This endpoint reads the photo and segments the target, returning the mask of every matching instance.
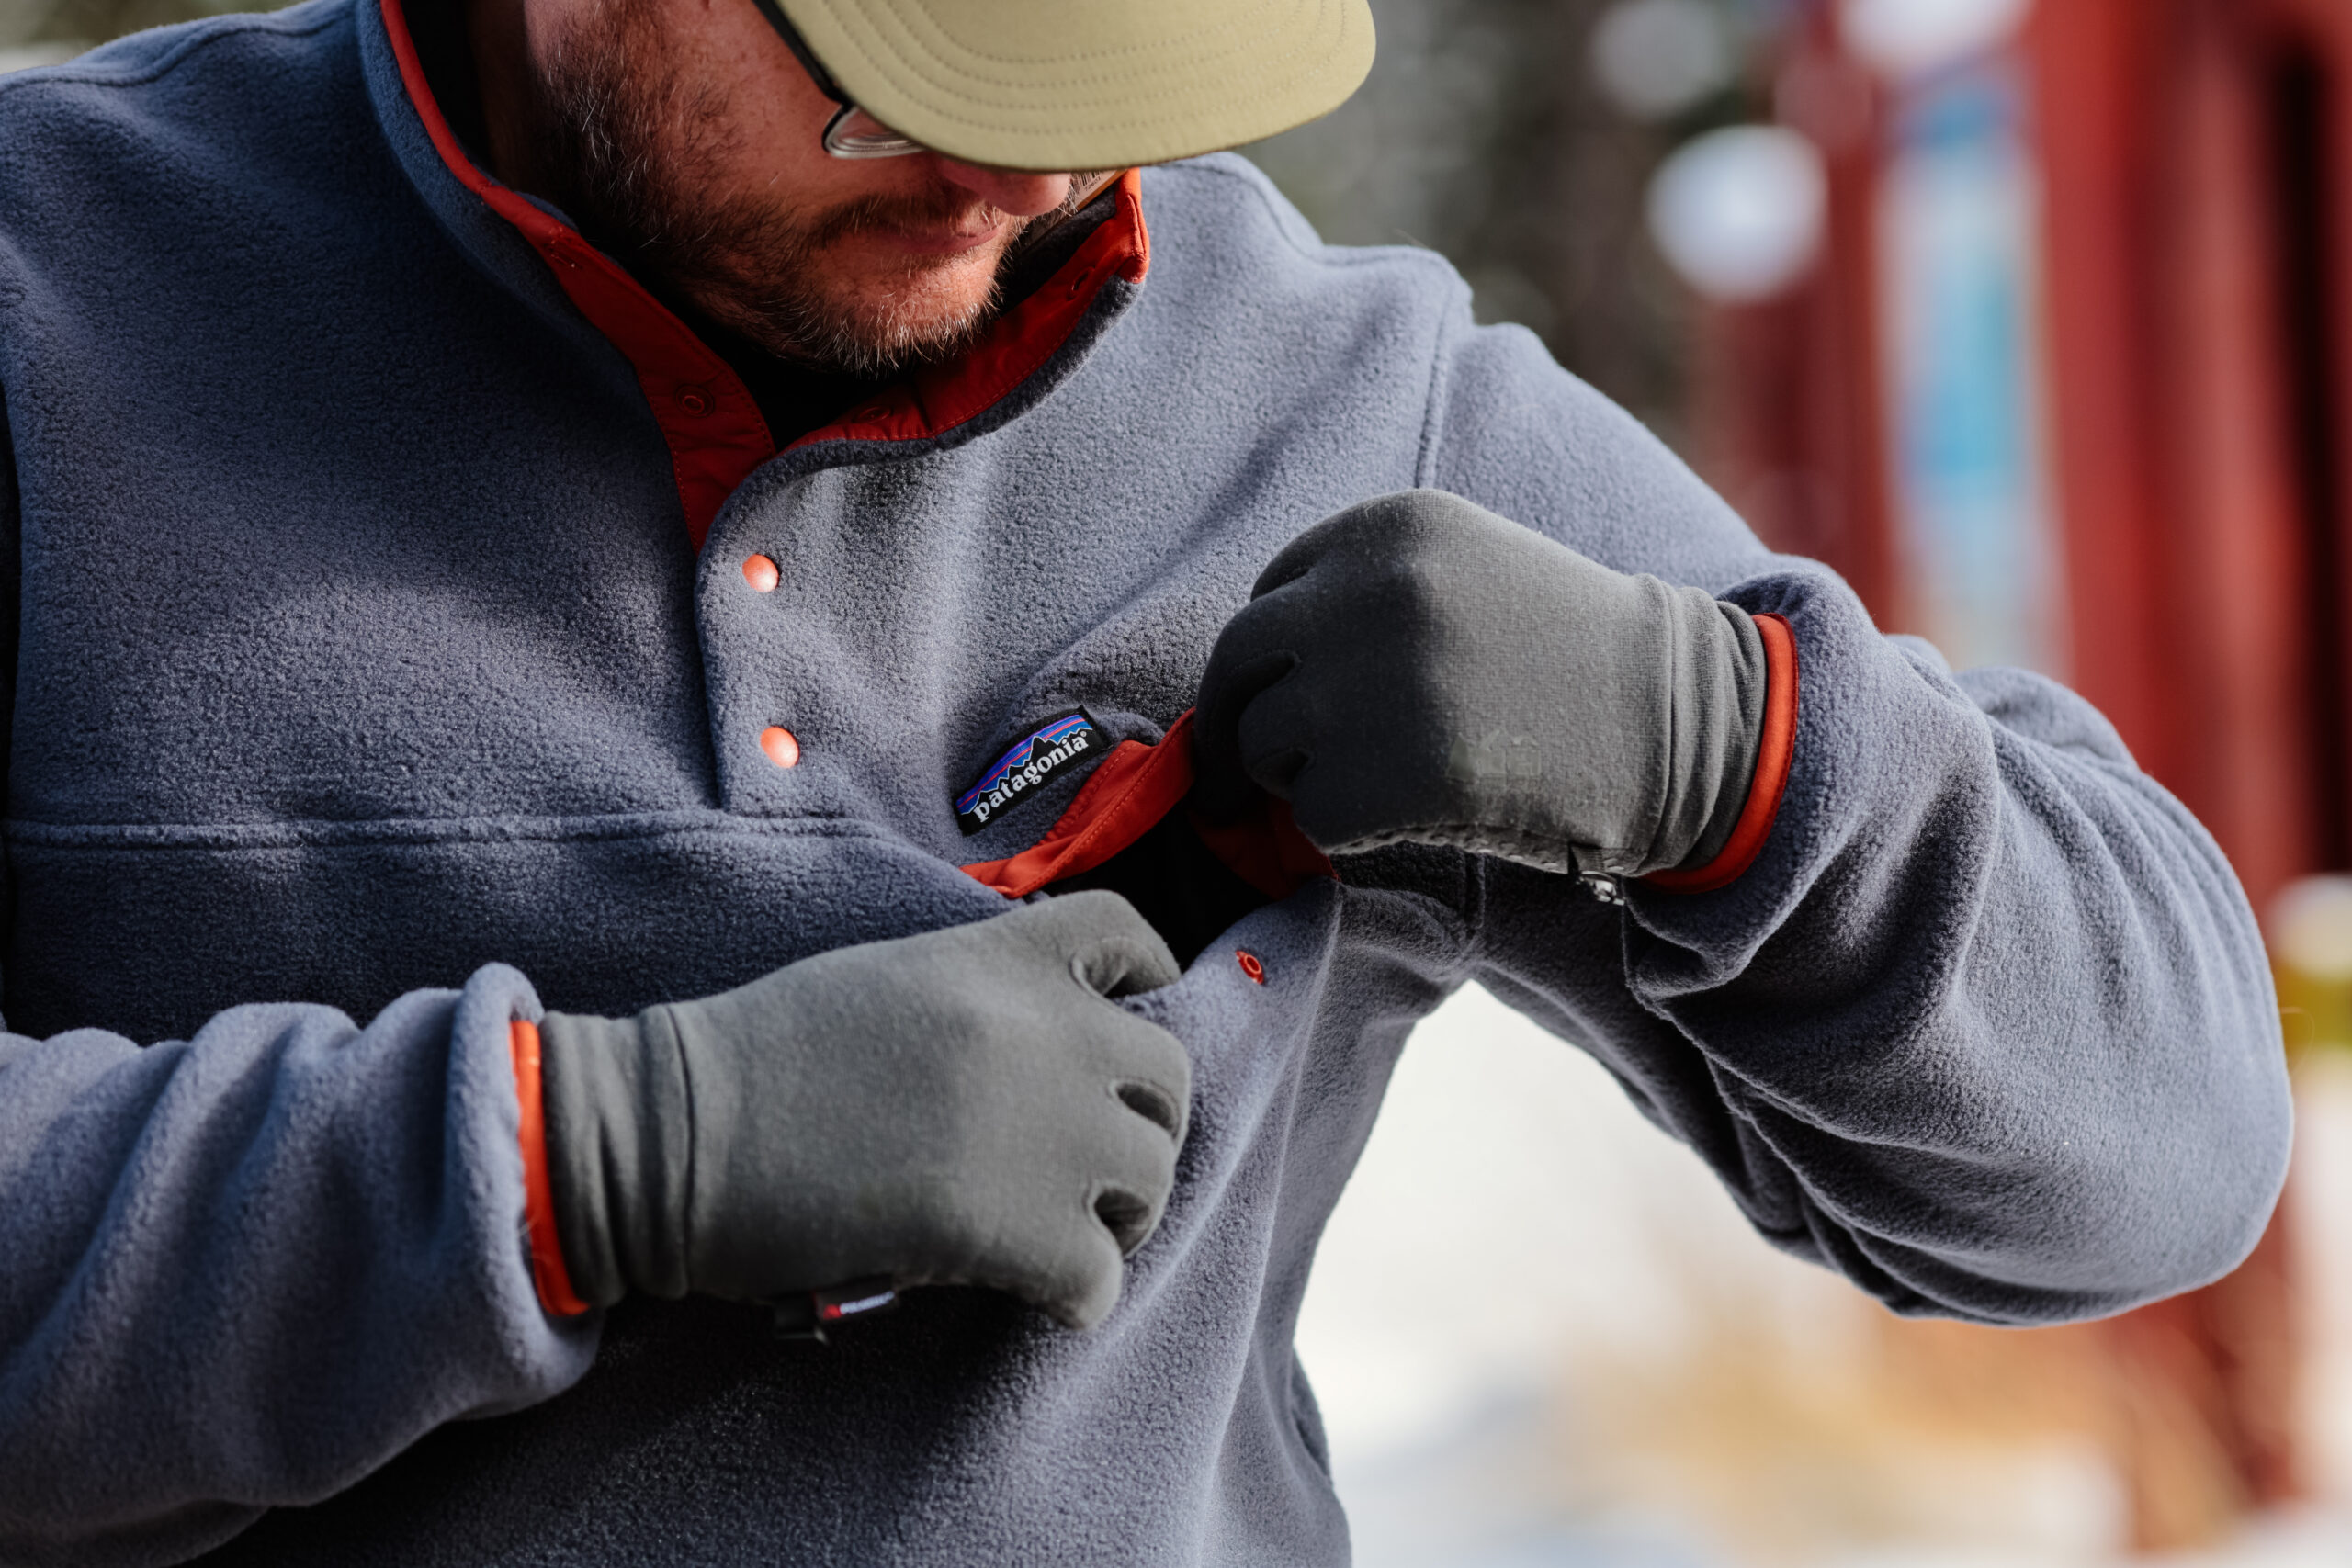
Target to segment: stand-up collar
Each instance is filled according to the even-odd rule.
[[[364,67],[377,114],[398,159],[447,231],[484,270],[571,331],[584,323],[629,361],[672,456],[686,531],[697,550],[726,498],[777,449],[752,397],[730,367],[629,275],[549,207],[501,183],[469,158],[433,96],[399,0],[355,0]],[[1080,355],[1061,354],[1091,317],[1122,310],[1148,270],[1148,239],[1141,212],[1139,177],[1131,171],[1115,188],[1116,208],[1055,274],[998,320],[973,350],[955,362],[920,371],[831,424],[792,444],[795,449],[832,441],[901,443],[940,439],[973,424],[1026,386],[1025,406],[1047,389],[1032,381],[1068,374]]]

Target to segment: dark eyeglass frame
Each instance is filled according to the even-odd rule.
[[[905,156],[928,151],[921,144],[889,130],[854,103],[814,54],[782,11],[776,0],[752,0],[764,18],[786,45],[820,91],[838,107],[822,132],[822,145],[828,155],[847,160],[878,159]],[[876,129],[874,132],[855,129],[851,123],[859,115]]]

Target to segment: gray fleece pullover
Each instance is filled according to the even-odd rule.
[[[0,1563],[1343,1563],[1349,1545],[1292,1330],[1314,1251],[1414,1021],[1474,978],[1609,1066],[1645,1113],[1710,1162],[1760,1233],[1904,1311],[2031,1324],[2110,1312],[2214,1278],[2248,1249],[2280,1184],[2290,1125],[2274,1001],[2254,922],[2215,846],[2078,698],[2031,674],[1951,671],[1927,646],[1883,637],[1833,574],[1770,553],[1638,425],[1556,367],[1525,332],[1473,326],[1463,285],[1429,254],[1327,249],[1245,163],[1216,157],[1145,174],[1125,252],[1084,251],[1039,293],[1065,302],[978,400],[945,385],[776,457],[741,458],[741,391],[592,287],[596,258],[453,162],[379,0],[319,1],[136,37],[65,67],[0,79],[0,512],[7,665],[6,1018],[0,1046]],[[1761,856],[1726,889],[1599,900],[1577,880],[1441,850],[1384,849],[1242,915],[1170,988],[1131,1001],[1193,1052],[1197,1101],[1171,1206],[1104,1326],[1079,1335],[985,1292],[932,1291],[825,1349],[775,1342],[759,1312],[697,1301],[551,1318],[529,1279],[508,1022],[549,1009],[614,1015],[736,985],[811,953],[988,917],[1004,898],[960,869],[1036,843],[1097,764],[1066,766],[967,839],[953,802],[1012,743],[1080,705],[1112,740],[1157,741],[1190,703],[1214,637],[1284,542],[1341,506],[1416,484],[1455,491],[1613,567],[1697,585],[1792,628],[1802,672],[1792,772]],[[779,725],[802,747],[787,772],[760,744]],[[779,564],[773,592],[746,582],[752,553]]]

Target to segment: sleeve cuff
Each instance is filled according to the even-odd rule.
[[[563,1259],[556,1224],[548,1169],[541,1084],[541,1038],[537,1023],[518,1018],[511,1023],[511,1050],[520,1112],[520,1142],[525,1180],[528,1249],[535,1287],[542,1306],[552,1315],[569,1317],[586,1314],[591,1306],[575,1292]]]

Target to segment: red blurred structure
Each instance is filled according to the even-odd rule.
[[[2336,0],[2042,0],[2000,65],[2019,87],[2021,141],[2036,183],[2034,412],[2059,592],[2052,667],[2111,716],[2138,757],[2213,829],[2260,908],[2292,877],[2352,865],[2352,6]],[[1785,300],[1716,312],[1707,329],[1697,423],[1711,475],[1774,543],[1837,564],[1891,629],[1928,629],[1938,583],[1921,581],[1902,511],[1903,417],[1891,364],[1886,202],[1904,93],[1843,51],[1832,6],[1818,0],[1795,28],[1780,63],[1778,113],[1827,154],[1831,197],[1826,254],[1812,280]],[[2143,1546],[2186,1545],[2222,1512],[2280,1501],[2296,1491],[2289,1264],[2276,1230],[2252,1264],[2221,1286],[2119,1321],[2106,1337],[2122,1373],[2122,1448]]]

